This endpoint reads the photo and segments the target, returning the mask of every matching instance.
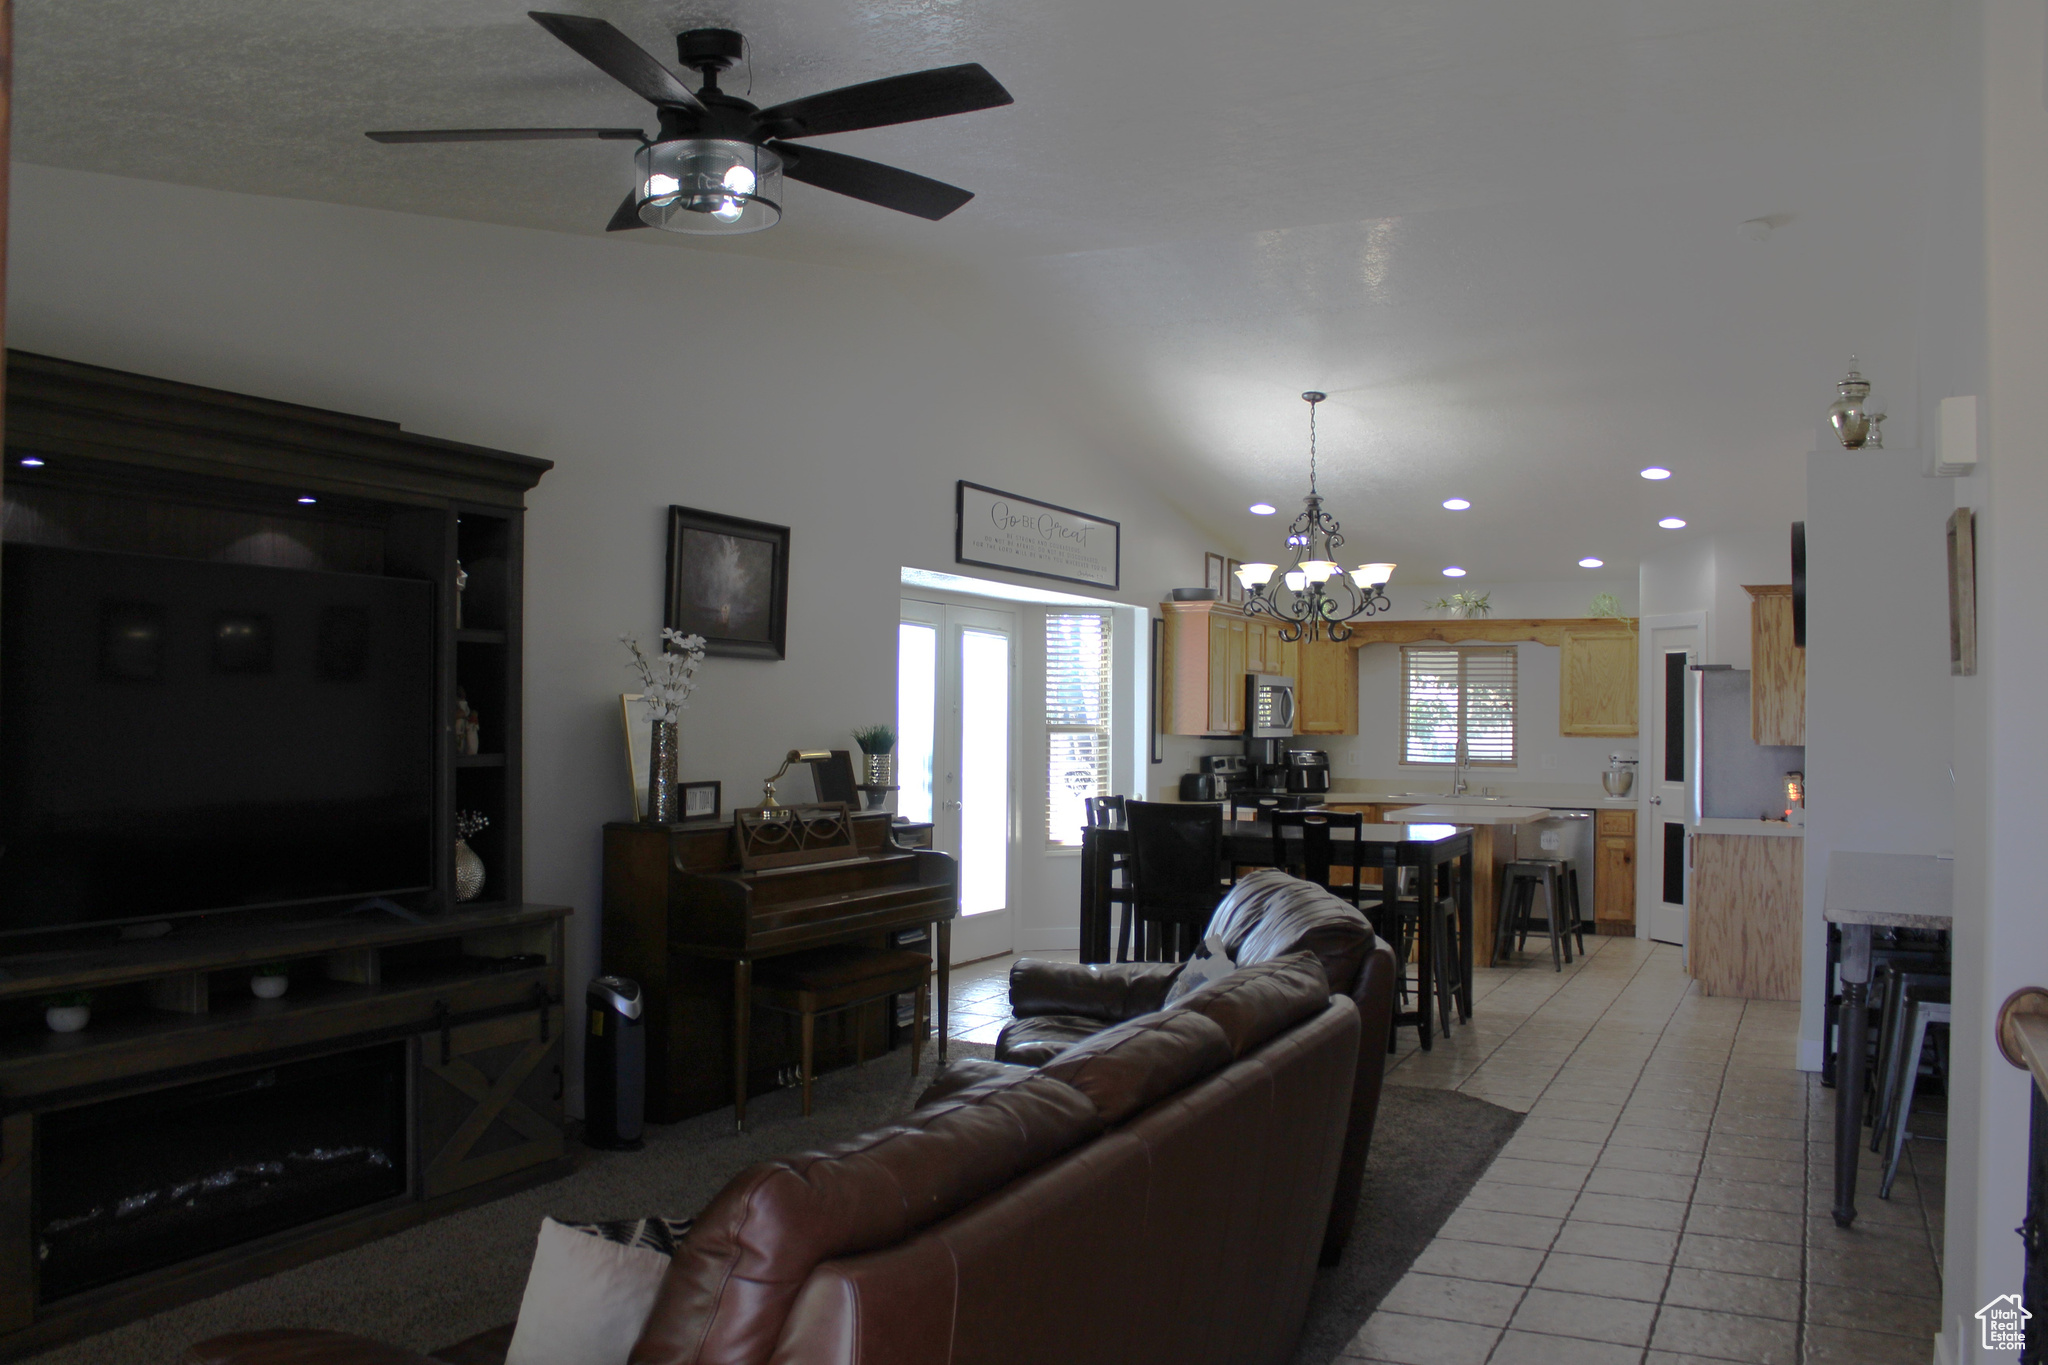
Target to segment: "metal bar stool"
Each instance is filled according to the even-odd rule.
[[[1931,1038],[1935,1047],[1935,1070],[1946,1092],[1949,1088],[1948,1041],[1951,1007],[1946,987],[1913,987],[1905,987],[1905,1011],[1910,1019],[1899,1058],[1888,1135],[1888,1153],[1879,1190],[1880,1197],[1888,1199],[1896,1178],[1905,1140],[1916,1135],[1908,1130],[1924,1050]]]
[[[1540,887],[1544,894],[1546,912],[1543,925],[1550,939],[1554,970],[1573,960],[1566,914],[1574,924],[1578,918],[1576,904],[1567,910],[1565,896],[1575,894],[1565,861],[1558,859],[1537,858],[1512,860],[1503,867],[1501,906],[1495,949],[1496,961],[1506,956],[1513,938],[1515,952],[1522,952],[1534,923],[1533,909],[1536,890]]]
[[[816,1018],[869,1005],[907,991],[915,992],[917,1003],[912,1029],[911,1062],[913,1077],[919,1072],[928,1016],[930,959],[920,953],[834,945],[757,962],[752,987],[754,1005],[800,1017],[802,1112],[807,1117],[812,1111]],[[865,1064],[865,1041],[856,1018],[854,1030],[857,1064]],[[738,1096],[743,1120],[745,1095]]]
[[[1950,985],[1951,976],[1946,970],[1928,970],[1929,963],[1908,963],[1895,959],[1876,966],[1874,988],[1881,1002],[1877,1064],[1869,1070],[1871,1087],[1867,1107],[1871,1117],[1870,1151],[1881,1154],[1900,1090],[1897,1073],[1904,1053],[1911,1013],[1909,992],[1927,998]]]

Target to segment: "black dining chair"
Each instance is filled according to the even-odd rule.
[[[1359,845],[1364,818],[1362,811],[1300,810],[1273,810],[1265,814],[1271,830],[1273,865],[1319,885],[1357,906],[1361,906],[1360,886]],[[1338,843],[1336,831],[1348,831],[1350,842],[1343,850],[1344,858],[1341,870],[1347,874],[1342,881],[1336,880]],[[1289,830],[1298,831],[1290,838]]]
[[[1228,889],[1221,878],[1223,818],[1221,804],[1129,801],[1124,806],[1130,837],[1130,854],[1127,872],[1129,914],[1138,923],[1140,960],[1185,960],[1202,940],[1214,908]]]
[[[1120,908],[1115,961],[1129,962],[1134,918],[1129,899],[1129,855],[1125,851],[1111,854],[1109,871],[1111,883],[1108,897],[1109,905]],[[1125,808],[1126,799],[1122,794],[1085,798],[1087,825],[1094,828],[1122,829],[1127,827]]]

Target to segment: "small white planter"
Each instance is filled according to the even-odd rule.
[[[253,996],[264,999],[273,999],[281,997],[287,992],[289,985],[289,975],[253,975],[249,983]]]
[[[51,1006],[46,1009],[46,1023],[54,1033],[74,1033],[82,1030],[88,1025],[92,1007],[84,1005]]]

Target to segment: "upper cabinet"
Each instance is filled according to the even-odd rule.
[[[1610,628],[1594,629],[1563,629],[1560,634],[1560,733],[1569,736],[1635,736],[1638,732],[1637,687],[1637,644],[1634,632]]]
[[[1305,735],[1357,735],[1359,721],[1357,652],[1348,645],[1324,642],[1298,644],[1300,662],[1297,671],[1297,733]]]
[[[1241,735],[1245,729],[1246,674],[1279,674],[1297,679],[1297,734],[1355,734],[1357,730],[1357,676],[1355,655],[1349,647],[1327,643],[1289,642],[1281,638],[1281,626],[1266,620],[1246,617],[1240,608],[1218,602],[1169,602],[1161,605],[1164,620],[1162,702],[1166,733],[1186,735]]]
[[[1804,745],[1805,651],[1794,643],[1791,585],[1743,585],[1752,598],[1752,639],[1751,712],[1753,741],[1760,745]]]

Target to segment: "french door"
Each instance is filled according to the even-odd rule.
[[[1644,622],[1648,656],[1645,678],[1650,695],[1644,712],[1650,719],[1638,765],[1644,781],[1638,820],[1638,862],[1643,871],[1637,903],[1646,907],[1646,937],[1683,947],[1689,940],[1689,838],[1692,832],[1697,769],[1697,728],[1691,666],[1702,658],[1704,621],[1695,615],[1652,618]]]
[[[1013,950],[1011,846],[1015,815],[1015,619],[1011,612],[903,599],[899,631],[898,702],[898,812],[911,820],[930,820],[934,826],[934,847],[959,859],[961,917],[952,930],[952,960],[963,963]]]

